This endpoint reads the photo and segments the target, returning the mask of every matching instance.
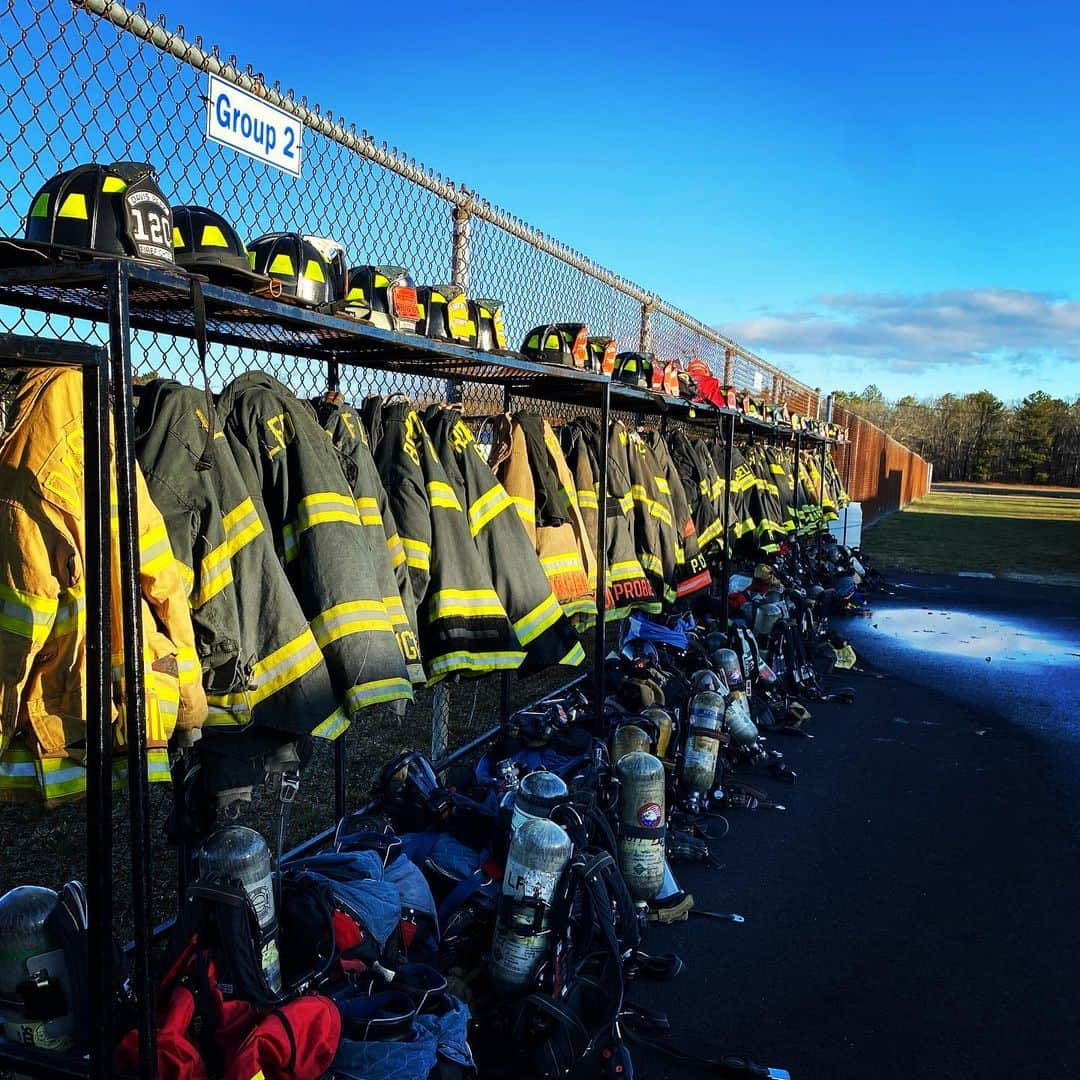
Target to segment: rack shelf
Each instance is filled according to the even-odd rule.
[[[343,315],[326,314],[278,300],[263,298],[219,285],[204,283],[208,340],[222,344],[418,376],[508,385],[514,393],[543,398],[588,397],[591,404],[609,381],[607,376],[535,363],[515,354],[484,352],[412,334],[386,330]],[[108,321],[110,311],[107,284],[119,269],[128,280],[130,325],[135,329],[191,338],[196,333],[191,298],[191,279],[186,273],[147,266],[133,261],[94,260],[86,262],[0,269],[0,303],[99,322]]]

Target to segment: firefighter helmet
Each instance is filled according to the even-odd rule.
[[[617,346],[614,338],[599,336],[590,336],[588,340],[589,367],[592,371],[610,376],[614,370],[617,351]]]
[[[583,323],[561,323],[535,327],[527,333],[521,347],[521,352],[531,359],[544,363],[581,369],[586,368],[588,363],[588,330]]]
[[[336,242],[317,237],[288,232],[267,233],[248,244],[249,259],[254,272],[267,275],[281,284],[281,296],[303,305],[318,308],[334,304],[344,299],[348,280],[344,250]]]
[[[199,206],[187,205],[172,208],[172,243],[177,266],[204,275],[213,281],[251,291],[270,287],[271,279],[265,274],[256,273],[252,268],[249,253],[238,233],[224,217],[211,209]]]
[[[617,380],[639,388],[648,388],[651,383],[655,359],[653,353],[628,351],[617,354],[613,377]]]
[[[475,326],[476,338],[476,348],[485,351],[507,351],[507,342],[502,301],[488,298],[480,298],[469,301],[470,317]]]
[[[420,316],[417,293],[414,281],[408,270],[402,267],[378,265],[361,265],[349,269],[346,313],[385,329],[416,333]]]
[[[70,256],[131,258],[150,265],[176,268],[172,245],[172,213],[152,167],[147,163],[119,162],[106,165],[90,163],[59,173],[42,186],[32,199],[26,221],[24,241],[7,240],[4,245],[6,257],[30,255],[42,261]]]
[[[475,346],[477,342],[477,327],[470,315],[470,302],[461,288],[453,284],[417,286],[416,293],[418,317],[416,331],[432,338],[468,346]],[[352,292],[360,288],[354,280]]]

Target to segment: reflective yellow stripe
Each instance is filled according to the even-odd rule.
[[[514,504],[502,486],[497,483],[493,487],[471,504],[468,514],[471,534],[476,537],[482,528],[499,514],[505,510],[513,508]]]
[[[413,696],[411,684],[404,678],[390,678],[377,680],[349,688],[346,693],[346,703],[350,712],[356,712],[367,707],[395,700],[411,700]]]
[[[433,593],[428,602],[428,616],[430,620],[455,617],[481,617],[486,616],[505,617],[505,611],[494,591],[486,589],[464,590],[447,589]]]
[[[431,507],[443,508],[461,511],[461,505],[450,485],[441,481],[428,481],[426,486]]]
[[[84,794],[86,789],[86,771],[85,766],[71,758],[45,758],[38,761],[39,781],[46,801],[55,801]]]
[[[35,595],[0,583],[0,629],[24,638],[39,646],[47,640],[52,625],[58,614],[58,604],[56,600]]]
[[[571,649],[558,663],[564,666],[577,666],[584,662],[586,654],[581,644],[577,642]]]
[[[584,574],[584,566],[579,555],[575,554],[562,555],[553,555],[541,556],[540,561],[543,568],[549,574],[565,572],[579,572]]]
[[[580,599],[568,601],[562,604],[563,610],[567,616],[583,615],[596,616],[596,604],[595,599],[589,598],[580,598]]]
[[[590,489],[578,489],[577,494],[578,504],[581,509],[598,509],[599,503],[597,493]]]
[[[671,490],[667,481],[664,477],[654,476],[653,479],[658,490],[662,493],[667,495],[671,495]]]
[[[535,507],[532,500],[521,496],[511,496],[511,500],[519,517],[524,522],[529,525],[535,525]]]
[[[513,624],[513,628],[520,644],[526,646],[558,621],[563,615],[562,609],[557,599],[553,593],[549,593],[547,597],[531,611]]]
[[[329,492],[317,492],[304,498],[297,504],[296,521],[297,531],[301,532],[314,526],[328,522],[337,522],[358,523],[359,515],[355,500],[350,496]]]
[[[253,539],[264,531],[262,522],[251,499],[246,498],[222,518],[230,555],[234,556]]]
[[[253,671],[253,680],[256,685],[250,692],[224,695],[214,695],[214,701],[218,706],[245,705],[252,707],[304,675],[322,661],[322,655],[312,633],[307,629],[255,664]]]
[[[430,569],[430,561],[431,549],[430,545],[423,541],[407,537],[401,537],[406,559],[408,565],[426,571]]]
[[[519,651],[505,652],[475,653],[467,650],[462,650],[433,659],[428,663],[429,683],[449,673],[456,671],[480,672],[502,670],[513,670],[519,667],[525,658],[525,654]]]
[[[642,566],[646,571],[658,574],[662,574],[662,563],[659,557],[651,553],[644,552],[639,555],[639,560]]]
[[[310,734],[314,737],[321,738],[328,741],[334,741],[348,729],[350,722],[343,710],[339,708],[332,713],[328,718],[314,728]]]
[[[706,527],[699,537],[699,545],[703,547],[715,540],[723,531],[723,519],[717,518]]]
[[[643,485],[631,485],[631,496],[653,516],[665,524],[672,525],[672,518],[670,512],[658,501],[650,497]]]
[[[155,574],[172,562],[172,553],[164,523],[160,523],[151,527],[147,532],[141,535],[139,541],[141,570],[143,574]]]
[[[387,537],[387,547],[390,554],[391,565],[395,569],[406,561],[405,551],[400,536],[396,533]]]
[[[351,497],[331,492],[318,492],[299,500],[294,521],[287,523],[282,530],[285,560],[292,561],[299,554],[299,535],[305,531],[321,524],[333,523],[360,524],[360,517],[355,500]]]
[[[381,527],[383,523],[376,499],[372,497],[365,496],[355,500],[361,523],[366,526],[376,526]]]
[[[336,605],[321,613],[311,621],[311,628],[320,647],[324,649],[333,642],[356,633],[385,631],[392,632],[392,627],[384,605],[379,600],[357,600]]]
[[[26,801],[27,797],[40,795],[41,791],[38,779],[38,772],[35,758],[25,747],[17,745],[9,745],[0,758],[0,801]]]
[[[230,559],[231,554],[229,541],[227,537],[226,540],[206,554],[200,561],[200,588],[191,597],[191,606],[197,610],[233,582],[233,577]]]
[[[633,579],[643,576],[643,568],[638,560],[628,560],[610,564],[608,568],[608,580],[613,581],[620,581]]]

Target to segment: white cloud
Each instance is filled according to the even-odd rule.
[[[874,360],[895,373],[913,374],[937,367],[973,366],[1001,362],[1024,374],[1041,369],[1046,363],[1080,363],[1080,302],[1055,295],[1003,288],[977,288],[920,294],[856,293],[825,294],[812,299],[804,309],[783,312],[767,311],[721,328],[728,336],[767,355],[773,354]]]

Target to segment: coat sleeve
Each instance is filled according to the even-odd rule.
[[[207,716],[207,703],[202,681],[202,674],[195,647],[194,634],[186,588],[179,565],[173,553],[163,517],[151,500],[140,469],[136,465],[137,508],[139,520],[140,570],[143,595],[163,633],[175,647],[179,693],[178,730],[200,729]]]
[[[51,554],[43,533],[44,522],[37,521],[20,505],[0,502],[0,549],[8,554],[0,571],[0,751],[5,747],[15,731],[21,702],[34,662],[52,632],[57,619],[61,585],[54,568],[58,565],[79,573],[77,553],[69,538],[49,529],[52,542]]]
[[[424,448],[407,435],[405,424],[390,424],[376,451],[375,460],[404,552],[416,606],[424,604],[431,578],[432,532],[430,507],[420,468],[420,456]]]

